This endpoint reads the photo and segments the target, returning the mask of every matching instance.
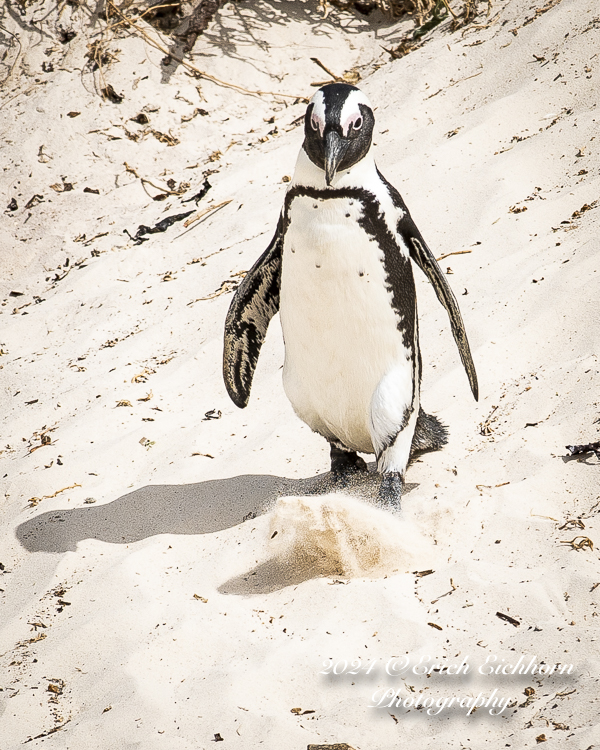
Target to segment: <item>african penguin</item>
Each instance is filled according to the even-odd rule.
[[[373,110],[366,96],[354,86],[334,82],[318,90],[309,103],[304,122],[304,139],[273,240],[237,289],[226,318],[224,346],[224,379],[230,397],[241,409],[247,405],[253,374],[270,319],[279,309],[285,347],[284,389],[298,417],[330,443],[332,473],[342,477],[353,471],[367,471],[366,463],[356,453],[375,454],[381,478],[380,501],[398,505],[411,453],[438,449],[447,442],[446,428],[434,417],[426,414],[420,406],[421,357],[419,352],[416,296],[411,260],[425,273],[449,315],[452,331],[474,395],[478,400],[477,378],[460,312],[447,280],[413,221],[402,198],[377,169],[372,152]]]

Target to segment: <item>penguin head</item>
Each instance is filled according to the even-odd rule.
[[[309,103],[305,117],[305,138],[303,147],[310,160],[325,172],[326,183],[330,187],[337,172],[348,169],[364,158],[370,149],[374,124],[374,116],[369,100],[357,87],[343,83],[331,83],[319,89]]]

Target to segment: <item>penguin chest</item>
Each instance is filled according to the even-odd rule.
[[[400,368],[411,374],[407,381],[412,382],[413,355],[404,345],[401,318],[393,306],[381,244],[361,226],[363,207],[360,200],[348,198],[315,199],[302,195],[294,199],[289,209],[289,222],[284,241],[280,303],[280,314],[285,346],[284,388],[297,414],[313,429],[329,439],[338,439],[351,449],[368,453],[374,452],[370,422],[371,401],[379,383],[385,375]],[[406,393],[408,404],[413,395]]]

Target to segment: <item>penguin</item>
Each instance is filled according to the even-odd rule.
[[[369,470],[358,453],[375,454],[377,470],[382,476],[378,495],[382,504],[399,507],[408,461],[417,453],[439,449],[447,443],[447,428],[434,416],[426,414],[420,404],[421,362],[418,334],[417,302],[412,263],[416,264],[427,277],[448,314],[451,328],[474,398],[478,400],[478,381],[465,329],[454,294],[398,191],[385,179],[375,164],[372,141],[375,120],[372,106],[362,90],[345,83],[331,83],[319,89],[309,102],[304,121],[304,138],[273,239],[236,290],[225,321],[223,365],[224,380],[229,396],[240,409],[248,404],[253,375],[270,320],[279,311],[285,349],[283,387],[298,417],[329,442],[332,475],[345,481],[351,473]]]

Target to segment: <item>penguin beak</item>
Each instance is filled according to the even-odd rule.
[[[338,166],[343,159],[349,147],[349,142],[341,137],[336,131],[330,130],[325,137],[325,176],[327,186],[331,186],[332,181],[336,174]]]

